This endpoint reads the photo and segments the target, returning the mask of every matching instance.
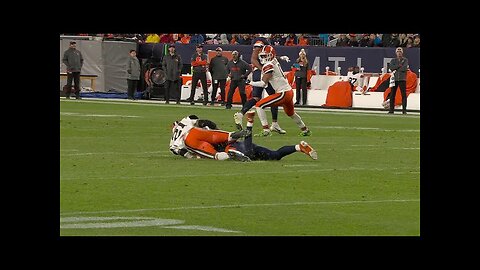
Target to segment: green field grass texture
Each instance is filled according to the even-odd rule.
[[[352,112],[297,111],[312,131],[312,137],[298,137],[299,130],[295,123],[280,110],[278,123],[288,132],[284,136],[276,133],[269,137],[254,137],[254,143],[273,149],[286,145],[293,145],[305,140],[317,150],[319,158],[315,161],[302,153],[295,153],[277,161],[263,161],[245,162],[206,160],[188,160],[172,154],[168,151],[172,122],[191,114],[215,121],[222,130],[234,131],[233,115],[236,109],[226,110],[221,107],[211,107],[152,103],[81,100],[60,100],[60,235],[98,236],[177,236],[420,236],[420,117],[412,115],[394,115]],[[258,116],[253,131],[260,132]]]

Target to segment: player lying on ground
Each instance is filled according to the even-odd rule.
[[[188,158],[207,158],[219,160],[236,159],[240,160],[245,159],[245,157],[235,152],[230,153],[223,151],[218,151],[220,145],[225,145],[234,142],[239,139],[248,135],[248,130],[229,132],[217,129],[217,125],[213,122],[209,120],[201,120],[195,115],[191,115],[179,121],[174,121],[172,129],[172,136],[170,142],[170,150],[173,154],[182,156]]]
[[[255,144],[252,141],[251,131],[252,131],[255,113],[255,112],[246,112],[247,120],[247,130],[250,131],[243,141],[230,142],[224,150],[229,152],[238,151],[244,154],[252,160],[279,160],[286,156],[296,152],[302,152],[309,156],[316,161],[317,157],[317,153],[306,141],[302,141],[298,144],[294,145],[284,146],[275,151]]]

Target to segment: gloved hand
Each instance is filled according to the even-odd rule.
[[[282,56],[279,58],[287,62],[290,62],[290,60],[288,56]]]
[[[246,79],[245,82],[246,84],[250,84],[251,81],[248,79]]]

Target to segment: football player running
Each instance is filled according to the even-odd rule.
[[[293,119],[301,131],[300,136],[310,136],[311,132],[304,123],[299,115],[295,112],[293,100],[293,91],[285,76],[281,67],[276,57],[275,49],[272,46],[268,45],[263,47],[259,54],[259,58],[262,65],[262,79],[259,81],[246,82],[251,85],[264,88],[270,83],[275,91],[275,93],[264,98],[255,103],[257,113],[263,127],[263,133],[268,133],[270,130],[264,108],[274,106],[283,106],[284,112]]]
[[[234,118],[237,128],[241,130],[243,128],[242,124],[243,120],[243,115],[248,111],[261,99],[263,94],[263,90],[265,89],[269,95],[274,94],[275,92],[271,85],[267,84],[265,88],[261,87],[253,86],[252,93],[252,99],[248,100],[244,105],[241,111],[234,114]],[[254,39],[253,51],[251,58],[251,63],[253,66],[252,76],[252,80],[256,81],[261,79],[261,73],[262,65],[259,60],[258,55],[263,47],[270,44],[266,38],[262,37],[258,37]],[[277,132],[280,134],[284,134],[287,132],[281,128],[278,123],[278,106],[271,106],[272,120],[272,124],[270,130],[267,132],[262,132],[262,136],[267,136],[271,135],[271,131]],[[288,62],[290,61],[287,56],[283,56],[280,58]]]

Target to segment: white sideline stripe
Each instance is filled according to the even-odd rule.
[[[113,217],[68,217],[60,218],[61,225],[60,226],[61,229],[79,229],[102,228],[117,228],[138,227],[159,226],[162,228],[168,228],[190,230],[196,230],[218,232],[225,232],[242,233],[241,231],[237,231],[220,228],[210,227],[212,226],[186,225],[179,225],[185,223],[185,220],[165,219],[149,217],[123,217],[115,216]],[[91,222],[87,223],[86,221],[111,221],[114,220],[130,220],[127,222]]]
[[[134,118],[138,118],[141,116],[127,115],[114,115],[96,114],[84,114],[68,112],[60,112],[60,115],[80,116],[83,117],[121,117]]]
[[[317,167],[320,165],[310,164],[293,164],[289,165],[283,165],[283,167]]]
[[[242,233],[241,231],[237,231],[219,228],[212,227],[208,226],[190,225],[181,225],[177,226],[165,226],[161,228],[170,228],[179,229],[194,230],[209,231],[216,232],[225,232],[238,233]]]
[[[363,127],[356,127],[338,126],[308,126],[312,128],[325,129],[350,129],[365,130],[369,130],[388,131],[407,132],[420,132],[420,130],[418,129],[385,129],[381,128]]]
[[[393,115],[389,114],[385,111],[358,110],[338,109],[312,108],[304,108],[296,107],[294,110],[303,113],[316,113],[320,112],[323,114],[334,114],[343,115],[348,114],[356,116],[367,116],[390,117],[413,118],[420,118],[420,112],[408,112],[408,115]],[[132,105],[143,106],[157,106],[162,105],[166,102],[155,100],[139,100],[131,101],[123,99],[115,99],[107,98],[109,99],[95,98],[87,98],[83,99],[74,101],[77,102],[86,102],[104,104]],[[218,106],[213,107],[209,106],[203,106],[199,104],[195,104],[194,108],[199,109],[216,109],[225,110],[224,107]],[[183,108],[187,107],[191,108],[190,102],[181,102],[181,105],[170,104],[168,107],[179,107]],[[70,102],[70,101],[60,96],[60,101],[65,102]],[[233,107],[241,109],[241,105],[233,104]]]
[[[191,174],[187,175],[169,175],[147,176],[123,176],[101,177],[89,177],[87,179],[146,179],[169,178],[191,178],[204,176],[209,177],[218,177],[218,174]],[[301,172],[324,172],[341,171],[360,170],[358,171],[367,170],[379,171],[402,170],[408,170],[412,168],[394,168],[390,167],[382,168],[358,168],[353,167],[349,168],[343,168],[313,169],[305,169]],[[298,170],[288,171],[280,171],[266,171],[260,172],[256,171],[250,172],[228,173],[222,173],[222,176],[237,176],[248,175],[255,174],[253,175],[264,174],[273,174],[298,173]],[[87,177],[76,177],[67,178],[59,177],[63,180],[69,180],[86,179]],[[290,180],[296,180],[294,179],[287,179]]]
[[[152,151],[150,152],[123,152],[125,153],[117,152],[92,152],[78,153],[74,153],[60,154],[63,156],[72,156],[91,155],[109,155],[113,154],[117,155],[131,155],[152,154],[163,153],[172,152],[170,151]],[[163,156],[172,156],[173,158],[173,155],[160,155]]]
[[[60,215],[92,214],[109,213],[120,213],[135,212],[158,211],[169,211],[184,210],[207,209],[236,208],[245,207],[285,206],[311,205],[340,204],[353,204],[376,203],[391,203],[414,202],[419,202],[419,199],[403,199],[401,200],[384,200],[362,201],[332,201],[310,202],[303,202],[281,203],[274,203],[252,204],[242,204],[224,205],[202,206],[173,207],[169,208],[161,208],[139,209],[108,210],[104,211],[77,212],[70,212],[60,213]]]

